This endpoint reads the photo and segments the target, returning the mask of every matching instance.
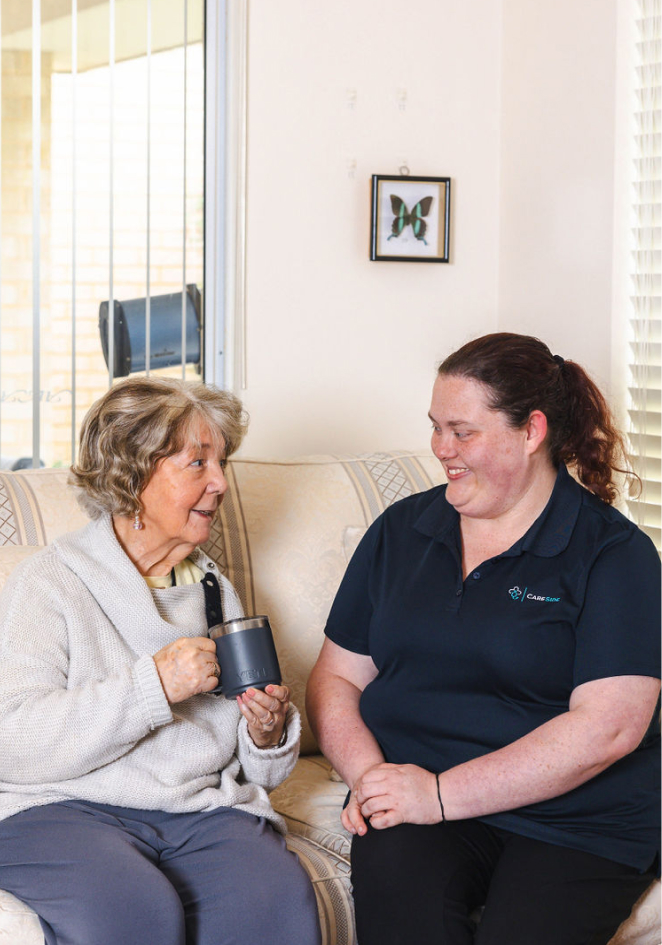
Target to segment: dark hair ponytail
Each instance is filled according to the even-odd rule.
[[[600,390],[581,366],[552,353],[542,341],[531,336],[502,332],[483,336],[468,343],[445,359],[438,368],[439,375],[463,376],[484,384],[488,390],[491,408],[505,413],[512,427],[522,427],[535,409],[546,415],[548,425],[547,446],[551,461],[556,468],[562,463],[574,468],[583,485],[610,505],[617,496],[615,472],[639,481],[627,464],[624,438],[615,425],[611,412]]]

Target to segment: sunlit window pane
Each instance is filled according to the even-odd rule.
[[[182,292],[186,301],[203,293],[204,93],[203,0],[116,0],[112,2],[41,0],[39,28],[33,29],[31,4],[1,0],[2,148],[0,220],[0,456],[6,468],[22,457],[33,463],[33,428],[38,421],[39,458],[47,465],[71,463],[76,431],[87,408],[126,367],[148,369],[177,376],[198,377],[198,360],[203,344],[199,334],[190,342],[191,301],[182,309]],[[112,297],[117,302],[142,301],[126,308],[133,313],[122,366],[105,363],[99,324],[100,306]],[[39,126],[41,165],[36,192],[31,149],[35,140],[33,70],[35,48],[39,51],[41,82]],[[39,325],[38,340],[33,337],[35,307]],[[166,295],[177,296],[171,305],[159,301]],[[150,345],[146,341],[147,317],[151,320]],[[35,375],[40,392],[35,406]]]

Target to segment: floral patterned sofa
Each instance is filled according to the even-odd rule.
[[[388,505],[406,495],[429,488],[440,480],[440,467],[428,451],[417,453],[402,452],[356,457],[317,456],[282,462],[235,458],[228,466],[229,489],[207,550],[217,560],[238,591],[247,613],[270,615],[284,678],[292,688],[294,701],[303,712],[306,679],[321,645],[326,616],[347,562],[368,524]],[[349,837],[340,825],[339,814],[347,789],[319,751],[304,717],[301,757],[292,776],[271,795],[274,806],[285,816],[289,827],[288,842],[311,876],[317,896],[324,945],[356,945],[349,878]],[[0,587],[16,564],[61,534],[85,524],[85,517],[67,483],[67,471],[58,469],[0,473]],[[638,904],[629,920],[623,925],[610,945],[660,945],[659,883],[654,885]],[[37,915],[9,894],[0,890],[0,943],[11,945],[44,945]]]

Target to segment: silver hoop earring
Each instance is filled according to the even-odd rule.
[[[133,530],[143,530],[144,526],[140,519],[140,511],[136,510],[133,523]]]

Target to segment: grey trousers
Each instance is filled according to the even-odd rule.
[[[174,814],[71,801],[29,809],[0,822],[0,886],[33,908],[39,914],[47,945],[245,945],[249,942],[267,942],[271,945],[319,945],[320,935],[316,902],[312,885],[296,857],[286,849],[284,838],[265,820],[227,807],[196,814]]]

